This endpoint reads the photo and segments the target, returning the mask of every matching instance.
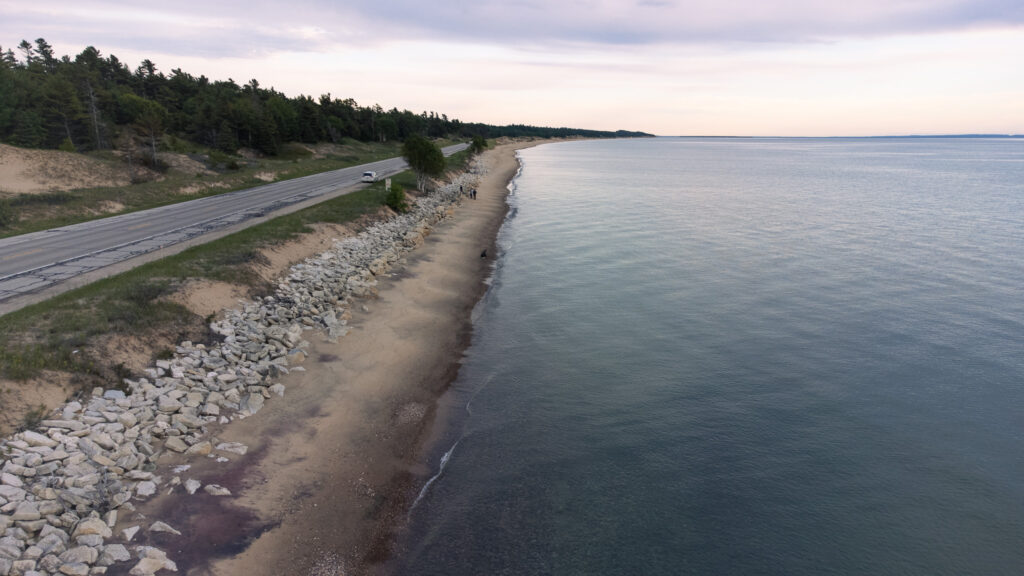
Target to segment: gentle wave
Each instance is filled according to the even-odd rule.
[[[407,514],[407,518],[411,517],[413,512],[427,493],[430,487],[443,473],[459,442],[455,442],[441,457],[437,473],[429,479],[421,489],[417,497],[411,505]]]

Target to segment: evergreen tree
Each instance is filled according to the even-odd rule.
[[[415,113],[395,108],[384,110],[380,105],[362,106],[352,99],[337,99],[326,93],[317,100],[307,96],[288,97],[272,88],[263,88],[255,78],[241,87],[232,80],[214,82],[203,76],[196,77],[176,68],[167,77],[147,58],[132,70],[114,55],[104,56],[92,45],[73,58],[56,56],[48,41],[39,37],[34,44],[22,39],[16,50],[0,48],[0,141],[26,146],[55,148],[70,141],[76,149],[130,148],[137,164],[135,145],[144,140],[150,158],[155,157],[157,142],[164,133],[188,139],[203,145],[233,152],[241,145],[274,155],[285,142],[342,142],[348,138],[364,141],[406,140],[417,134],[432,137],[453,136],[628,136],[640,134],[598,132],[555,128],[466,124],[436,112]]]
[[[51,46],[44,38],[38,38],[36,41],[36,54],[43,68],[47,73],[51,73],[55,70],[57,63]]]
[[[67,139],[74,146],[81,123],[85,116],[84,109],[71,82],[61,76],[51,76],[43,87],[43,109],[49,125],[51,134],[47,140],[52,143],[60,143]]]
[[[19,110],[15,112],[13,120],[13,133],[11,139],[12,143],[18,146],[32,148],[40,147],[45,143],[46,132],[42,117],[36,112],[32,110]]]

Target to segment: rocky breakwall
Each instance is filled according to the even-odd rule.
[[[218,453],[246,454],[245,445],[213,442],[209,426],[256,414],[270,397],[284,394],[284,386],[273,379],[304,359],[305,331],[322,330],[330,340],[344,335],[352,299],[375,294],[376,276],[386,272],[403,254],[421,244],[433,225],[447,216],[460,197],[460,184],[468,189],[475,185],[475,176],[470,172],[417,201],[410,212],[373,225],[357,236],[336,242],[332,249],[295,266],[278,284],[275,294],[228,312],[224,320],[210,325],[224,340],[214,346],[182,342],[170,360],[160,360],[139,380],[127,380],[117,389],[95,389],[89,399],[69,403],[33,431],[24,431],[0,441],[0,576],[81,576],[103,574],[115,563],[133,561],[132,576],[177,570],[173,560],[156,547],[128,545],[139,530],[177,534],[174,528],[156,520],[145,526],[126,522],[136,503],[160,491],[193,494],[201,488],[211,495],[230,496],[228,489],[182,477],[188,465],[160,471],[156,460],[165,453],[218,457]],[[124,528],[114,535],[120,513]]]

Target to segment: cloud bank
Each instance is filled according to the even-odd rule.
[[[506,42],[527,41],[565,41],[604,44],[689,43],[724,42],[812,42],[850,36],[868,36],[947,31],[979,26],[1017,26],[1024,23],[1024,5],[1017,0],[844,0],[572,0],[556,3],[533,0],[485,0],[432,3],[413,0],[399,0],[383,4],[369,0],[354,0],[346,3],[347,10],[360,17],[375,18],[383,29],[394,23],[425,34]]]
[[[1018,0],[773,0],[566,0],[555,4],[541,0],[454,0],[427,2],[420,0],[348,0],[342,3],[329,0],[226,2],[183,0],[173,3],[52,0],[37,4],[0,0],[0,40],[7,45],[40,37],[66,44],[86,46],[101,40],[110,46],[205,57],[254,57],[276,52],[324,52],[340,45],[363,45],[407,39],[542,48],[572,45],[602,45],[784,43],[828,42],[838,38],[941,32],[982,27],[1014,27],[1024,25],[1024,4]]]

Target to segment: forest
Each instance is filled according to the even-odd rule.
[[[649,136],[638,132],[614,132],[519,125],[499,126],[465,122],[434,112],[415,113],[411,111],[359,105],[352,99],[338,99],[326,93],[317,98],[305,95],[290,97],[272,88],[263,88],[255,78],[240,86],[233,79],[213,80],[176,69],[165,75],[151,60],[143,60],[134,71],[114,55],[105,56],[91,45],[75,56],[56,56],[49,42],[40,37],[33,43],[23,40],[16,49],[0,47],[0,142],[31,148],[57,148],[69,151],[150,148],[155,159],[158,143],[167,135],[231,154],[244,147],[273,157],[286,142],[338,142],[346,138],[367,141],[404,140],[410,133],[433,137],[509,136],[564,137],[572,136],[599,137]]]

